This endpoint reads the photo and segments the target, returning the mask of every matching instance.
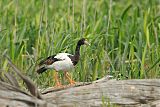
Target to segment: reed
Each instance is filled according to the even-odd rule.
[[[42,58],[60,52],[66,52],[73,53],[77,42],[80,37],[85,37],[90,41],[91,45],[90,47],[83,47],[81,50],[81,60],[78,64],[75,70],[71,71],[72,77],[77,81],[92,81],[101,78],[106,75],[112,75],[116,78],[120,79],[151,78],[160,78],[159,66],[160,52],[159,40],[160,28],[160,4],[159,0],[125,0],[121,1],[113,0],[56,0],[30,0],[28,3],[28,0],[0,0],[0,54],[7,54],[17,66],[21,69],[37,83],[39,87],[44,87],[51,86],[55,83],[52,80],[53,72],[47,72],[41,75],[36,74],[35,69],[37,62]],[[1,68],[8,69],[6,60],[1,57]],[[63,82],[63,73],[60,73],[61,78]]]

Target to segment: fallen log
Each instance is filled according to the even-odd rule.
[[[63,107],[78,107],[82,106],[86,107],[90,106],[98,107],[110,105],[115,105],[132,107],[135,106],[135,107],[144,105],[149,107],[151,106],[155,107],[159,107],[160,105],[160,80],[156,79],[134,80],[123,80],[119,81],[115,80],[107,80],[103,79],[103,81],[98,82],[94,82],[94,83],[81,86],[81,85],[74,87],[75,86],[65,88],[60,90],[51,90],[54,88],[49,88],[49,92],[42,95],[43,99],[39,99],[29,94],[24,93],[16,90],[11,87],[6,86],[8,87],[5,88],[5,86],[1,85],[0,90],[0,105],[9,106],[16,107],[19,105],[26,107],[35,107],[33,106],[37,105],[40,107],[52,107],[56,106]]]
[[[156,107],[160,106],[160,81],[159,79],[155,79],[131,80],[119,80],[121,81],[113,80],[108,80],[107,78],[103,78],[102,81],[96,81],[91,84],[82,86],[69,88],[64,90],[58,91],[53,90],[53,92],[52,93],[50,89],[50,92],[43,95],[44,99],[51,103],[61,106],[70,107],[78,107],[82,106],[87,107],[95,106],[98,107],[110,105],[129,106],[129,107],[136,106],[134,107],[141,106],[152,106]]]
[[[26,89],[28,89],[28,92],[22,90],[18,84],[18,82],[15,78],[14,80],[13,77],[9,72],[6,77],[9,81],[7,83],[6,79],[1,76],[0,77],[0,106],[7,107],[36,107],[34,106],[43,107],[81,107],[79,106],[88,107],[93,107],[91,106],[97,107],[113,105],[132,107],[134,106],[136,107],[140,106],[140,107],[144,106],[145,107],[160,107],[160,79],[156,79],[128,80],[119,80],[121,81],[113,80],[109,80],[109,77],[107,76],[99,80],[93,82],[79,83],[76,84],[72,86],[68,86],[61,88],[54,88],[52,87],[45,90],[44,90],[40,93],[35,84],[29,78],[22,74],[18,68],[9,60],[8,60],[11,67],[17,76],[19,76],[23,81],[26,85]]]

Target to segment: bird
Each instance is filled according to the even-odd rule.
[[[83,45],[90,45],[90,43],[85,39],[87,38],[81,38],[77,43],[75,50],[75,53],[74,54],[64,53],[59,53],[55,55],[52,55],[46,58],[39,62],[37,72],[39,74],[41,74],[46,71],[50,69],[55,70],[53,71],[57,71],[54,74],[55,83],[55,87],[59,87],[63,86],[59,80],[58,73],[59,71],[63,71],[64,73],[64,77],[65,75],[66,79],[68,79],[70,85],[77,83],[73,80],[71,78],[68,72],[76,66],[80,59],[80,47]]]

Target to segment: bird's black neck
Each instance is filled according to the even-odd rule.
[[[77,43],[77,45],[75,51],[75,56],[80,56],[80,50],[81,44]]]
[[[78,63],[80,56],[80,50],[81,44],[82,43],[78,42],[76,47],[74,56],[69,56],[71,60],[72,61],[74,66]]]

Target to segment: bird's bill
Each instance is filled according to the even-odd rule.
[[[90,43],[89,42],[85,40],[84,43],[86,45],[90,45]]]

